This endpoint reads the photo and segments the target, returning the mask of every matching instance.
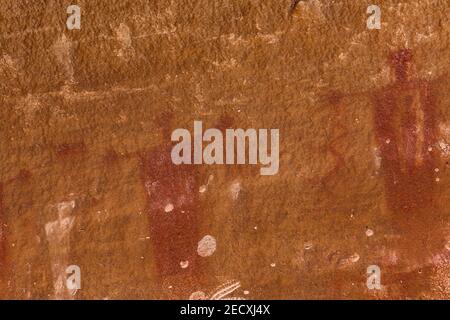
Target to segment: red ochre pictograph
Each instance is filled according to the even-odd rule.
[[[441,246],[442,236],[439,232],[439,216],[442,212],[435,203],[434,198],[437,186],[434,170],[438,165],[438,154],[434,147],[437,141],[438,126],[436,118],[436,104],[433,98],[433,90],[432,83],[424,80],[414,79],[411,69],[413,61],[413,51],[404,49],[393,53],[390,58],[391,67],[396,79],[393,84],[384,88],[374,96],[374,122],[377,144],[380,151],[382,160],[381,167],[384,178],[386,202],[393,216],[394,226],[402,238],[406,249],[411,247],[412,242],[416,247],[423,245],[422,249],[405,254],[423,262],[428,259],[434,250]]]

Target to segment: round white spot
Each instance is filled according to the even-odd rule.
[[[273,268],[276,267],[276,263],[272,263],[269,265]]]
[[[172,211],[173,211],[174,207],[173,204],[170,203],[166,205],[164,209],[165,212],[168,213]]]
[[[199,187],[199,192],[202,193],[206,192],[207,190],[207,186],[205,185],[203,185]]]
[[[242,293],[244,293],[244,295],[248,295],[250,292],[246,290]]]
[[[439,168],[435,168],[434,170],[436,173],[440,171]]]
[[[369,237],[373,236],[374,235],[374,231],[371,229],[367,229],[366,232],[366,236]]]
[[[436,178],[435,180],[436,182],[440,182],[440,178]]]
[[[390,144],[391,140],[390,139],[386,139],[385,143],[386,141],[386,144]]]
[[[180,264],[181,268],[185,269],[188,268],[189,264],[189,261],[181,261]]]
[[[198,243],[197,254],[202,257],[207,257],[213,255],[213,254],[216,250],[216,244],[217,246],[216,240],[213,236],[207,235],[201,239]]]

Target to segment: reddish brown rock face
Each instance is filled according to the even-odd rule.
[[[387,203],[393,217],[394,226],[401,237],[400,244],[402,257],[411,258],[411,263],[419,263],[426,264],[441,250],[445,235],[442,224],[444,213],[441,204],[436,202],[436,191],[439,181],[436,177],[436,170],[439,170],[439,151],[436,147],[437,141],[438,128],[436,119],[437,109],[434,99],[433,85],[427,81],[416,79],[410,70],[413,63],[413,53],[409,50],[402,50],[392,54],[391,61],[396,79],[394,84],[385,88],[376,96],[374,117],[378,146],[381,152],[382,164],[382,172],[385,182],[385,191]]]
[[[57,149],[57,154],[60,159],[65,160],[70,160],[70,158],[77,155],[82,154],[86,152],[86,147],[84,143],[76,143],[74,144],[66,144],[58,145],[56,149]]]
[[[5,271],[5,267],[6,247],[7,249],[6,242],[6,232],[5,227],[6,221],[4,220],[3,203],[3,184],[0,184],[0,283],[2,282]]]
[[[80,29],[67,29],[67,0],[36,1],[0,0],[0,297],[20,299],[184,299],[188,298],[309,299],[448,299],[450,295],[450,216],[450,95],[450,45],[447,1],[424,0],[380,0],[381,29],[367,29],[367,2],[314,0],[303,1],[117,0],[78,0],[81,11]],[[260,176],[260,165],[174,165],[171,160],[171,133],[178,128],[192,129],[193,121],[202,121],[204,128],[229,129],[280,129],[280,166],[276,176]],[[80,266],[82,289],[74,293],[64,286],[67,266]],[[367,288],[367,269],[375,264],[381,270],[381,289]]]
[[[178,166],[173,164],[170,157],[171,148],[159,147],[142,156],[143,183],[148,200],[148,207],[147,212],[150,228],[150,241],[152,241],[157,275],[162,279],[166,277],[183,274],[191,275],[190,270],[197,270],[197,255],[196,251],[199,234],[198,226],[201,219],[198,200],[198,185],[195,167],[182,165]]]
[[[408,50],[401,50],[392,55],[392,67],[395,72],[396,80],[394,84],[384,89],[376,98],[374,115],[378,146],[381,152],[383,173],[385,179],[387,200],[391,209],[399,214],[409,214],[430,206],[436,183],[434,169],[438,167],[435,148],[437,140],[436,135],[438,131],[436,119],[436,106],[433,100],[431,84],[426,81],[413,79],[410,73],[410,66],[412,62],[412,52]]]

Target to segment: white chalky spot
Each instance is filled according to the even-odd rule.
[[[385,143],[386,141],[386,144],[390,144],[391,140],[390,139],[386,139]]]
[[[246,290],[242,293],[244,293],[244,295],[248,295],[250,292]]]
[[[312,249],[313,245],[313,244],[310,240],[308,243],[307,241],[304,245],[304,249],[307,250],[308,250]]]
[[[373,236],[374,235],[374,231],[371,229],[367,229],[366,232],[366,236],[369,237]]]
[[[358,260],[359,262],[360,256],[356,253],[349,258],[351,262],[356,263]]]
[[[129,58],[134,55],[134,49],[132,45],[132,36],[130,28],[125,24],[121,23],[117,29],[116,27],[116,38],[119,43],[121,49],[115,50],[116,55],[119,57],[128,59]]]
[[[69,256],[68,257],[68,252],[70,252],[70,233],[75,221],[75,216],[72,215],[72,212],[75,207],[75,201],[71,201],[59,202],[56,206],[57,209],[58,219],[45,224],[44,228],[46,233],[49,249],[50,260],[53,276],[54,292],[53,297],[58,300],[63,299],[72,299],[75,291],[73,293],[66,285],[66,274]]]
[[[64,68],[64,72],[66,77],[67,82],[72,83],[74,82],[74,71],[72,63],[72,42],[63,34],[56,42],[53,46],[53,52],[59,65]]]
[[[236,182],[232,183],[229,189],[231,196],[231,197],[233,200],[237,200],[239,196],[239,194],[241,190],[241,186],[239,182]]]
[[[168,213],[172,211],[173,211],[174,207],[173,204],[170,203],[166,205],[164,209],[165,212]]]
[[[213,236],[207,235],[201,239],[198,243],[197,254],[202,257],[207,257],[213,255],[216,250],[217,243],[215,238]]]
[[[445,247],[449,252],[450,250],[450,241],[448,241],[445,246]]]
[[[188,268],[189,264],[189,261],[182,261],[180,262],[180,266],[183,270],[184,269]]]
[[[223,300],[227,299],[234,300],[239,299],[240,301],[240,297],[230,297],[228,296],[241,287],[241,286],[240,282],[232,280],[233,281],[228,281],[225,283],[216,288],[214,292],[210,295],[209,300]]]
[[[272,263],[269,265],[273,268],[276,267],[276,263]]]
[[[379,149],[378,148],[374,148],[374,162],[376,170],[379,170],[381,166],[382,160],[381,154]]]
[[[439,146],[441,150],[443,155],[446,156],[450,156],[450,145],[449,145],[445,142],[442,140],[439,142]]]
[[[199,192],[202,193],[206,192],[207,190],[207,186],[205,185],[203,185],[199,187]]]
[[[56,206],[58,212],[58,216],[62,217],[63,216],[71,212],[75,207],[75,201],[73,200],[71,201],[69,201],[58,203]]]

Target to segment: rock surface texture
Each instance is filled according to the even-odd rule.
[[[446,0],[380,0],[376,1],[206,0],[1,0],[0,11],[0,299],[218,299],[234,297],[253,299],[450,299],[450,16],[450,3]],[[275,128],[280,130],[280,167],[277,175],[261,176],[257,165],[174,165],[171,160],[171,133],[178,128],[191,128],[195,119],[208,128]],[[367,28],[368,7],[374,3],[381,8],[381,29]],[[81,28],[69,30],[66,24],[70,4],[81,7]],[[68,266],[80,267],[81,289],[67,288]],[[367,267],[375,265],[381,270],[381,288],[369,289]]]

